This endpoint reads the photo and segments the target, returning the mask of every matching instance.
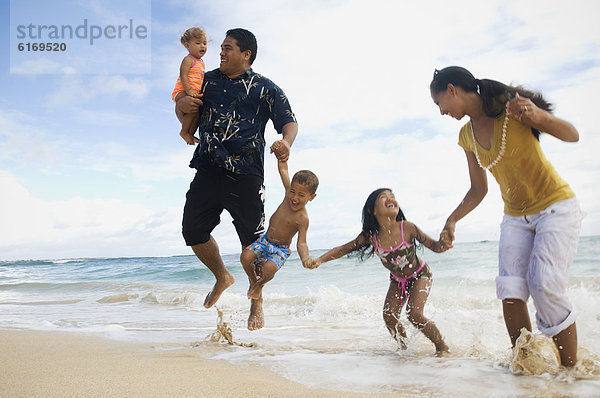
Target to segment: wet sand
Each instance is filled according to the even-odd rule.
[[[187,347],[177,348],[146,343],[129,343],[82,335],[50,332],[0,330],[0,396],[5,397],[192,397],[358,397],[366,395],[337,391],[312,389],[279,376],[262,367],[233,365],[223,361],[214,361],[202,359],[210,348],[200,347]],[[392,395],[375,394],[371,397]]]

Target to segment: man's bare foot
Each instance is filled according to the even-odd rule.
[[[256,330],[261,329],[264,325],[264,317],[262,305],[263,301],[261,297],[260,299],[252,299],[251,301],[250,314],[248,320],[248,329],[252,331],[252,330]]]
[[[439,348],[436,348],[435,356],[438,357],[443,357],[448,356],[449,353],[450,355],[450,351],[449,347],[444,344],[444,346]]]
[[[262,295],[262,293],[263,285],[256,281],[250,285],[247,295],[248,299],[257,300],[261,299]]]
[[[228,273],[222,279],[218,279],[212,289],[205,298],[204,305],[205,308],[209,308],[213,306],[218,300],[225,289],[226,289],[234,283],[235,279],[232,274]]]

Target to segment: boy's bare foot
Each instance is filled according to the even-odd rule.
[[[218,300],[225,289],[226,289],[234,283],[235,279],[232,274],[228,273],[222,279],[218,279],[212,289],[205,298],[204,305],[205,308],[209,308],[213,306]]]
[[[263,285],[258,282],[260,281],[256,281],[250,285],[247,295],[248,299],[257,300],[261,299],[262,295],[262,291]]]
[[[250,314],[248,320],[248,329],[252,331],[252,330],[256,330],[261,329],[264,325],[264,317],[262,305],[263,301],[261,297],[260,299],[252,299],[251,301]]]

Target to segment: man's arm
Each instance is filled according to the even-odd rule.
[[[283,126],[282,131],[283,140],[276,141],[282,143],[275,148],[271,147],[271,152],[275,153],[277,159],[284,162],[288,160],[290,153],[290,149],[297,135],[298,131],[298,124],[295,122],[289,122]]]

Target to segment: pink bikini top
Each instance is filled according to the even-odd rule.
[[[392,272],[401,274],[403,269],[407,266],[411,264],[410,259],[414,258],[414,244],[405,241],[403,230],[404,219],[401,222],[401,234],[402,242],[394,248],[390,249],[384,249],[380,247],[377,240],[376,233],[373,233],[373,238],[375,245],[375,254],[385,263],[389,265],[389,268]]]

